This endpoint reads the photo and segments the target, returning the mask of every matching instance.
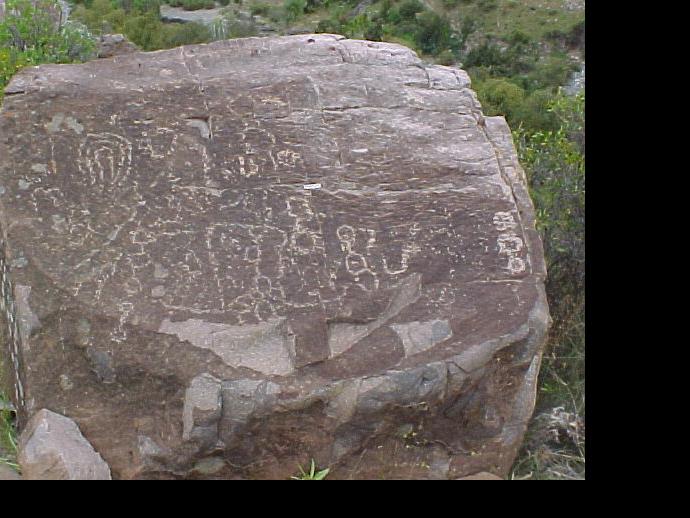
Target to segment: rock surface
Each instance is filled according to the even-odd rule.
[[[173,7],[166,4],[160,5],[160,17],[163,22],[182,23],[195,22],[209,25],[220,19],[227,8],[221,7],[210,9],[202,9],[191,11],[178,7]]]
[[[481,472],[474,474],[459,478],[458,480],[503,480],[502,478],[488,472]]]
[[[21,476],[15,471],[11,468],[0,463],[0,481],[21,480]]]
[[[109,466],[81,434],[75,422],[68,418],[43,408],[31,418],[20,436],[18,460],[24,480],[111,480]]]
[[[97,55],[98,58],[108,58],[137,51],[138,50],[135,44],[130,41],[122,34],[105,34],[100,37],[98,42]]]
[[[313,458],[319,467],[330,467],[329,478],[458,478],[485,470],[506,476],[534,407],[535,384],[549,318],[543,286],[545,266],[523,171],[518,164],[509,129],[502,117],[484,117],[465,71],[425,64],[408,48],[323,34],[231,40],[150,53],[135,53],[78,65],[49,65],[25,69],[9,84],[0,118],[0,202],[2,294],[0,330],[9,347],[20,426],[39,408],[54,408],[73,419],[111,467],[114,478],[288,478]]]

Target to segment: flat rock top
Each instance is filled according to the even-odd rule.
[[[44,305],[42,294],[60,293],[65,301],[113,321],[111,340],[125,340],[128,326],[176,335],[194,346],[213,350],[224,362],[272,376],[313,375],[326,378],[363,374],[446,358],[514,332],[524,325],[539,296],[544,261],[532,231],[531,208],[513,153],[509,130],[501,118],[484,118],[463,70],[423,64],[411,50],[393,44],[348,40],[338,35],[320,35],[232,40],[149,53],[135,53],[78,65],[51,65],[25,69],[9,84],[0,120],[0,221],[7,235],[8,261],[36,324],[56,308]]]

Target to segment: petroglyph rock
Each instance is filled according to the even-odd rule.
[[[426,64],[405,47],[320,35],[233,40],[150,53],[133,53],[79,65],[48,65],[23,69],[8,86],[0,120],[0,223],[2,227],[2,332],[20,426],[39,408],[55,408],[71,418],[108,463],[115,478],[287,478],[312,459],[330,469],[329,478],[458,478],[485,470],[506,476],[533,408],[536,378],[549,319],[543,288],[545,269],[531,203],[507,125],[502,118],[484,117],[465,71]]]

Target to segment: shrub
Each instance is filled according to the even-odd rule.
[[[506,64],[507,60],[501,48],[494,44],[486,42],[481,45],[474,48],[468,53],[464,60],[465,67],[484,67],[488,69],[492,69],[504,66]]]
[[[96,46],[95,40],[86,27],[78,22],[68,22],[60,25],[54,15],[60,8],[56,0],[7,0],[4,18],[0,22],[0,95],[13,75],[24,66],[46,63],[67,63],[85,60],[94,55]]]
[[[329,18],[327,19],[320,20],[316,28],[316,33],[338,34],[343,32],[341,24],[335,19]]]
[[[158,17],[150,12],[146,14],[140,15],[127,18],[123,27],[123,31],[131,41],[144,50],[154,50],[162,48],[162,42],[161,23]]]
[[[372,41],[382,41],[383,35],[383,27],[380,22],[371,20],[363,35],[364,39]]]
[[[121,32],[123,29],[127,14],[123,8],[117,7],[109,0],[93,0],[88,9],[83,5],[77,6],[71,15],[73,19],[78,20],[85,24],[90,30],[97,34]]]
[[[262,3],[255,3],[250,5],[250,13],[253,15],[267,16],[272,6],[271,4],[260,2]]]
[[[573,72],[578,69],[577,65],[570,61],[567,56],[554,54],[534,65],[532,69],[525,77],[525,87],[529,89],[556,88],[566,83]]]
[[[204,24],[192,22],[178,24],[174,23],[168,24],[160,23],[160,29],[161,38],[156,44],[156,48],[172,48],[177,46],[204,43],[210,41],[212,37],[210,29]]]
[[[498,78],[490,78],[483,82],[475,84],[475,88],[485,114],[490,116],[499,115],[505,116],[511,125],[516,120],[516,116],[520,114],[525,97],[525,91],[519,86],[506,79]]]
[[[554,131],[558,129],[559,125],[558,119],[552,110],[552,106],[554,95],[550,89],[540,89],[527,94],[521,106],[519,107],[516,115],[510,122],[513,127],[520,125],[527,130],[532,131]]]
[[[451,46],[451,37],[452,31],[448,19],[430,11],[426,11],[417,16],[417,25],[414,34],[415,43],[419,49],[428,54],[436,54]]]
[[[447,49],[438,54],[436,61],[437,64],[449,66],[455,64],[456,60],[455,56],[451,50]]]
[[[325,6],[327,2],[327,0],[306,0],[306,4],[305,11],[307,13],[311,13],[316,11],[320,8]]]
[[[191,11],[203,9],[210,9],[215,7],[215,4],[213,0],[182,0],[182,8],[185,10]]]
[[[567,319],[580,303],[584,304],[585,274],[585,206],[584,93],[572,98],[560,96],[550,103],[550,108],[561,124],[557,130],[529,132],[518,128],[515,132],[515,138],[518,143],[519,157],[526,170],[538,218],[538,227],[542,236],[549,275],[547,283],[554,318]]]
[[[458,50],[462,51],[465,47],[467,41],[470,36],[478,30],[479,26],[478,22],[475,18],[468,16],[464,16],[462,20],[458,37]]]
[[[443,6],[447,9],[451,9],[459,5],[460,1],[461,0],[443,0],[442,2]]]
[[[543,472],[553,479],[553,473],[571,478],[584,478],[585,362],[585,191],[584,106],[584,93],[572,98],[560,95],[550,102],[550,109],[559,121],[558,129],[551,131],[529,131],[519,128],[514,132],[519,158],[525,169],[537,214],[538,228],[543,240],[548,272],[546,288],[550,311],[554,322],[549,338],[540,375],[540,395],[537,405],[537,418],[531,423],[525,450],[514,469],[514,476],[526,471],[528,476],[539,479]],[[558,416],[566,417],[565,423],[558,424]],[[544,419],[559,426],[544,426]]]
[[[488,69],[492,75],[510,77],[520,74],[526,74],[534,70],[539,56],[536,44],[520,33],[514,33],[511,42],[506,46],[501,46],[490,41],[485,42],[481,45],[472,49],[465,57],[463,61],[468,68],[477,67],[483,67]]]
[[[482,12],[489,12],[496,9],[498,7],[497,2],[497,0],[477,0],[477,4],[479,8]]]
[[[405,0],[399,5],[398,11],[402,20],[410,21],[415,19],[416,15],[426,10],[425,6],[418,0]]]
[[[129,14],[142,14],[150,12],[155,13],[159,13],[160,4],[160,0],[113,0],[111,3],[113,8],[120,8]],[[90,6],[86,2],[85,5]]]
[[[288,22],[292,22],[304,14],[305,9],[307,5],[307,0],[285,0],[283,7],[286,14],[286,18]]]

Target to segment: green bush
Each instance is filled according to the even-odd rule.
[[[426,10],[425,6],[418,0],[403,0],[403,2],[399,5],[398,10],[401,19],[407,21],[414,20],[417,14],[422,12]]]
[[[0,95],[13,75],[24,66],[46,63],[67,63],[87,60],[95,54],[96,44],[95,39],[84,25],[70,21],[60,26],[51,13],[59,12],[60,7],[56,0],[7,0],[5,16],[0,22]]]
[[[254,3],[250,5],[250,13],[253,15],[267,16],[269,12],[273,5],[266,3],[260,2],[258,3]]]
[[[489,12],[496,9],[498,7],[498,3],[497,0],[477,0],[477,4],[479,8],[482,12]]]
[[[212,36],[209,28],[204,24],[192,22],[180,23],[161,24],[160,29],[160,41],[156,43],[156,49],[161,48],[173,48],[178,46],[205,43],[212,40]]]
[[[520,125],[527,130],[532,131],[554,131],[558,129],[559,125],[559,121],[552,109],[552,105],[554,98],[553,92],[549,88],[533,91],[527,94],[521,106],[519,106],[517,113],[510,122],[513,128]]]
[[[447,49],[438,54],[436,58],[436,62],[437,64],[449,66],[455,64],[456,60],[455,56],[451,50]]]
[[[108,33],[112,32],[123,33],[134,43],[142,49],[148,51],[207,42],[213,39],[210,29],[206,25],[194,22],[184,23],[165,23],[161,22],[156,2],[126,3],[120,0],[92,0],[91,8],[84,5],[77,6],[73,14],[74,18],[80,20],[96,33]],[[176,0],[168,0],[168,4],[183,5],[175,4]]]
[[[538,219],[538,227],[542,236],[549,275],[547,287],[551,295],[550,300],[552,312],[557,316],[568,317],[574,305],[584,304],[585,274],[585,204],[584,93],[574,97],[559,96],[550,102],[550,108],[559,121],[559,128],[554,131],[526,131],[519,128],[515,130],[515,139],[518,144],[519,158],[526,170]]]
[[[203,9],[211,9],[215,7],[215,4],[213,0],[182,0],[182,9],[189,11],[193,11]]]
[[[316,11],[326,6],[329,0],[306,0],[306,4],[305,11],[307,13],[311,13]]]
[[[343,34],[342,26],[337,19],[328,18],[320,20],[316,28],[316,33],[337,34]]]
[[[85,5],[80,5],[75,8],[71,15],[73,19],[78,20],[85,24],[90,30],[97,34],[101,34],[122,32],[127,15],[126,11],[122,8],[116,5],[110,0],[92,0],[90,6]]]
[[[532,41],[521,33],[515,32],[506,44],[500,45],[491,41],[487,41],[468,52],[463,61],[466,68],[483,67],[487,69],[495,76],[512,77],[516,75],[529,73],[535,69],[539,55],[536,43]]]
[[[294,21],[304,14],[307,4],[307,0],[285,0],[283,6],[286,16],[287,21],[290,22]]]
[[[382,0],[379,5],[378,16],[383,20],[387,20],[388,13],[389,13],[393,6],[393,0]]]
[[[524,89],[509,80],[501,78],[490,78],[483,82],[479,83],[475,83],[474,87],[481,103],[485,114],[490,116],[499,115],[505,116],[511,125],[517,121],[517,115],[521,114],[522,108],[526,95]]]
[[[384,33],[382,24],[378,21],[370,20],[366,29],[363,35],[364,39],[372,41],[382,41],[383,35]]]
[[[563,432],[577,430],[584,435],[585,409],[585,151],[584,144],[585,100],[584,93],[575,97],[558,96],[550,102],[550,109],[558,121],[558,129],[551,131],[527,131],[519,127],[514,133],[520,161],[525,169],[537,215],[538,229],[542,237],[548,273],[546,291],[553,322],[541,368],[537,406],[538,417],[531,424],[526,445],[513,471],[513,476],[536,478],[551,478],[564,472],[568,478],[584,478],[585,465],[584,436]],[[553,423],[550,416],[567,415],[565,426],[561,424],[545,425],[539,416],[544,416]],[[553,438],[553,429],[558,432],[559,437]]]
[[[483,67],[489,69],[489,70],[504,66],[508,62],[501,48],[494,44],[486,42],[474,48],[467,54],[463,62],[465,66],[469,68],[478,67]]]
[[[123,27],[123,31],[131,41],[144,50],[154,50],[162,48],[162,25],[158,17],[152,13],[148,13],[141,15],[127,18]]]
[[[383,15],[384,20],[388,23],[395,26],[400,24],[402,22],[402,18],[399,11],[398,7],[390,7],[385,10],[385,15]]]
[[[570,60],[566,55],[553,54],[548,57],[535,64],[531,71],[525,77],[525,88],[532,89],[551,88],[555,89],[565,84],[568,80],[571,74],[578,69],[577,65]]]
[[[464,51],[468,38],[478,30],[479,25],[476,19],[470,16],[464,16],[461,20],[460,29],[458,35],[458,51]]]
[[[451,40],[452,30],[448,19],[433,12],[429,11],[424,11],[417,18],[417,25],[414,32],[414,37],[417,47],[427,54],[437,54],[451,46]]]
[[[143,14],[149,12],[158,13],[161,2],[160,0],[112,0],[111,4],[114,9],[120,8],[129,14]],[[91,5],[85,2],[85,4],[88,8]]]

